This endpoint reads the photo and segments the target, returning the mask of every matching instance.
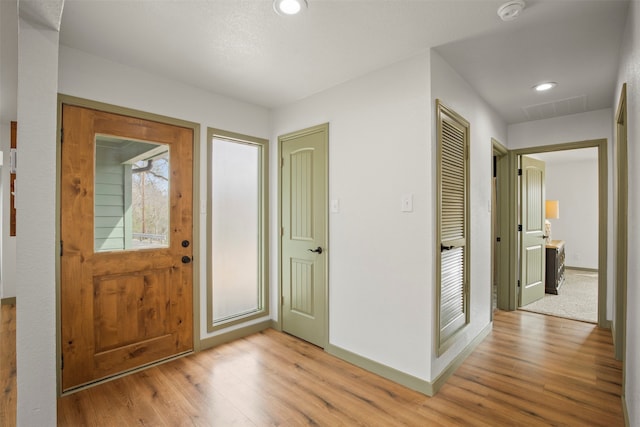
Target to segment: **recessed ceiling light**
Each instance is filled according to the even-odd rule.
[[[557,83],[553,82],[544,82],[534,86],[534,89],[539,92],[546,91],[551,89],[557,86]]]
[[[515,20],[521,14],[525,7],[525,2],[522,0],[512,0],[500,6],[497,12],[498,16],[504,21],[508,21]]]
[[[299,13],[304,11],[308,6],[307,0],[274,0],[273,5],[274,11],[280,15],[295,15]]]

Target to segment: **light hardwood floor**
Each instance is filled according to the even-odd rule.
[[[72,394],[58,399],[58,425],[63,426],[297,426],[301,425],[432,426],[540,426],[544,425],[585,426],[624,426],[620,399],[621,364],[614,360],[610,332],[586,323],[521,312],[496,312],[493,331],[445,384],[437,395],[431,398],[369,373],[333,357],[314,346],[277,331],[270,330]],[[3,402],[1,408],[16,404],[14,395],[7,404]]]
[[[16,348],[15,344],[16,336],[15,304],[1,304],[0,309],[0,385],[2,394],[0,396],[0,426],[14,426],[16,423]]]

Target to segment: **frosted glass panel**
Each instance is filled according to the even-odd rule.
[[[244,315],[261,309],[259,264],[260,256],[260,175],[261,147],[225,140],[213,139],[211,164],[212,168],[211,178],[212,198],[212,273],[213,283],[212,302],[214,323]]]

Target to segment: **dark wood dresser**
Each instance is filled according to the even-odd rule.
[[[546,261],[545,292],[558,295],[558,290],[564,282],[565,266],[565,242],[561,240],[553,240],[548,244],[546,246]]]

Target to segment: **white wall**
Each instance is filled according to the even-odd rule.
[[[451,71],[437,55],[438,81],[430,86],[430,57],[426,54],[367,75],[272,113],[271,140],[271,164],[277,164],[277,135],[326,122],[330,123],[329,171],[330,199],[340,199],[340,212],[330,216],[330,291],[330,343],[344,349],[429,382],[489,323],[490,291],[490,213],[491,136],[503,141],[507,138],[505,126],[457,75],[452,78]],[[434,217],[435,207],[433,105],[430,88],[443,87],[438,94],[472,122],[472,213],[472,252],[472,324],[463,340],[434,363],[434,373],[429,361],[436,358],[433,340],[434,296]],[[206,125],[261,137],[267,134],[269,116],[265,110],[210,94],[65,47],[60,48],[60,92],[67,94],[198,122],[203,125],[201,147],[204,154]],[[277,169],[271,168],[271,215],[272,235],[277,235]],[[276,318],[277,266],[276,243],[274,239],[271,253],[272,317]],[[414,213],[400,213],[401,196],[410,193],[414,195]],[[204,282],[203,278],[201,314],[204,338]],[[204,201],[207,186],[202,182],[201,194]],[[201,257],[206,257],[202,233]],[[203,263],[200,277],[206,277]]]
[[[207,126],[262,138],[269,138],[269,114],[266,109],[238,101],[202,90],[189,85],[163,78],[120,64],[116,63],[61,45],[60,54],[59,89],[60,93],[194,122],[200,124],[200,193],[193,195],[203,203],[206,201],[207,187],[206,178]],[[200,262],[199,266],[201,337],[206,338],[240,327],[234,327],[211,334],[206,333],[206,260],[208,256],[206,249],[206,214],[200,211]],[[248,324],[259,322],[265,319],[258,319]]]
[[[615,90],[615,100],[613,105],[618,106],[619,96],[623,83],[627,82],[628,154],[629,171],[628,206],[628,222],[629,226],[628,247],[627,307],[625,368],[626,386],[625,392],[626,398],[626,406],[629,416],[629,426],[640,426],[640,329],[636,326],[640,324],[640,313],[637,308],[640,307],[640,265],[637,261],[640,257],[640,242],[637,237],[637,225],[640,220],[640,171],[635,165],[640,164],[640,148],[638,144],[640,136],[639,124],[640,110],[640,7],[639,2],[632,1],[629,6],[623,44],[621,48],[621,58],[618,81]]]
[[[598,160],[586,161],[546,161],[546,200],[559,200],[560,212],[559,219],[549,219],[552,226],[552,240],[565,240],[566,266],[593,269],[598,269]]]
[[[0,1],[0,150],[4,155],[4,165],[0,170],[0,205],[2,210],[0,228],[0,236],[0,298],[16,297],[16,238],[9,236],[10,189],[9,184],[10,180],[9,167],[10,132],[10,122],[17,120],[18,54],[18,34],[17,1]]]
[[[516,149],[598,139],[607,139],[608,177],[608,192],[607,255],[607,313],[606,318],[610,320],[613,312],[614,278],[615,266],[613,250],[614,235],[613,196],[613,172],[612,115],[612,109],[604,109],[594,111],[548,119],[515,124],[508,127],[508,148],[512,150]]]
[[[490,211],[491,201],[492,159],[493,154],[492,137],[505,145],[507,137],[506,125],[496,112],[487,105],[479,96],[439,54],[432,50],[431,55],[431,106],[435,105],[435,100],[440,99],[444,104],[458,113],[470,123],[470,170],[471,220],[470,229],[471,247],[470,251],[471,269],[470,275],[471,285],[471,302],[470,306],[471,322],[462,339],[438,359],[435,355],[435,346],[432,350],[432,377],[436,378],[462,349],[477,336],[479,332],[489,324],[491,307],[491,215]],[[435,115],[431,113],[432,129],[432,157],[436,152]],[[432,174],[432,209],[435,209],[435,181]],[[435,229],[435,223],[431,223],[432,233]],[[431,245],[435,244],[432,237]]]
[[[274,112],[272,141],[282,134],[325,122],[330,122],[329,162],[330,199],[340,199],[340,212],[331,214],[329,245],[330,343],[359,355],[428,381],[434,380],[442,371],[490,321],[490,217],[492,138],[506,141],[506,125],[442,59],[437,53],[432,52],[380,70]],[[435,224],[435,153],[434,100],[436,96],[471,121],[471,158],[472,260],[471,323],[463,338],[440,358],[436,358],[433,325],[435,306],[434,268]],[[400,213],[401,195],[414,193],[414,213]],[[272,194],[277,194],[277,171],[272,171]],[[272,231],[277,231],[277,219],[272,216]],[[276,161],[277,147],[272,146],[272,161]],[[276,281],[276,269],[272,268],[272,282]]]
[[[17,397],[17,426],[48,425],[56,418],[56,323],[55,296],[55,254],[58,247],[55,234],[56,184],[56,140],[58,44],[59,32],[23,18],[22,13],[19,21],[18,76],[18,134],[20,159],[17,179],[16,200],[17,209],[16,276],[20,278],[16,288],[17,307],[16,313]]]
[[[524,148],[604,138],[611,142],[612,136],[612,111],[610,108],[583,113],[563,116],[549,119],[525,122],[508,126],[508,149],[512,150]]]
[[[433,313],[433,207],[429,80],[429,57],[424,55],[394,65],[349,82],[289,106],[275,110],[273,114],[272,165],[277,158],[277,136],[329,121],[329,198],[340,200],[340,212],[330,214],[329,249],[329,294],[330,320],[329,342],[334,345],[424,380],[430,380],[429,363]],[[272,237],[277,235],[276,199],[277,189],[277,172],[274,167],[271,178],[272,210]],[[402,194],[414,194],[414,212],[405,214],[400,211]],[[272,290],[276,289],[276,269],[272,259]],[[271,254],[276,254],[274,241]]]

